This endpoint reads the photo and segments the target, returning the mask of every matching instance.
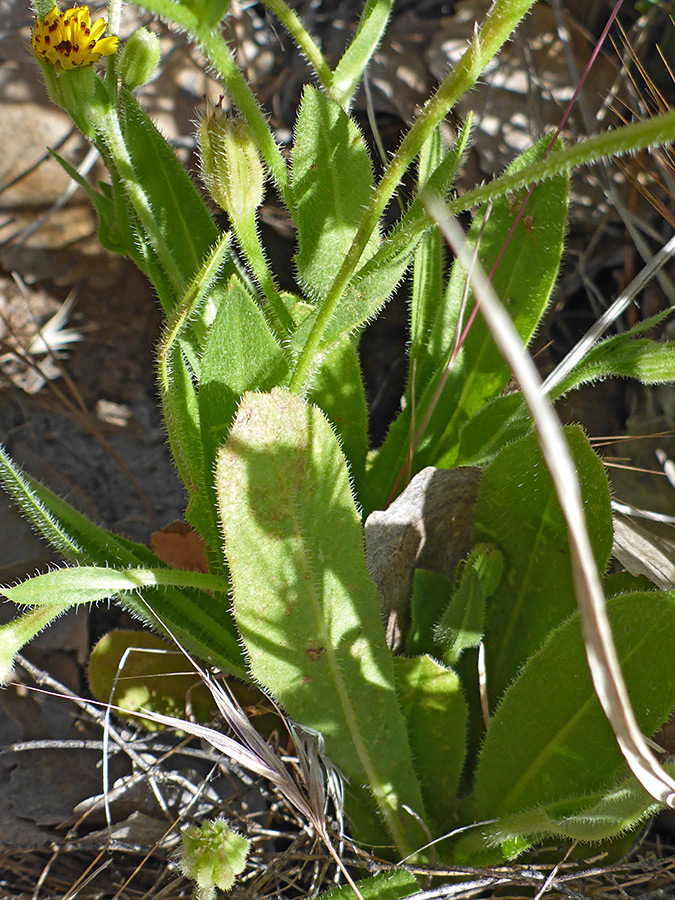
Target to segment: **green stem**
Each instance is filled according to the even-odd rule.
[[[355,238],[317,316],[315,323],[299,356],[296,368],[290,383],[290,389],[298,393],[303,391],[312,372],[323,336],[343,293],[355,271],[382,212],[397,189],[404,174],[432,132],[457,102],[475,83],[481,72],[506,41],[535,0],[496,0],[482,27],[456,66],[427,103],[415,123],[407,133],[384,173],[366,210]]]
[[[264,4],[280,21],[295,41],[308,60],[325,91],[329,94],[332,86],[333,75],[320,49],[293,10],[282,0],[263,0]]]
[[[268,322],[283,346],[287,344],[289,336],[295,329],[295,324],[289,312],[279,294],[261,242],[257,227],[255,212],[251,212],[232,220],[233,228],[245,261],[269,305],[272,315],[268,318]],[[263,310],[266,314],[269,310]]]
[[[598,160],[669,143],[675,140],[675,109],[667,113],[596,135],[581,141],[570,147],[552,153],[546,158],[516,173],[503,175],[485,185],[481,186],[446,204],[449,215],[455,215],[532,184],[567,172],[581,165],[597,162]]]

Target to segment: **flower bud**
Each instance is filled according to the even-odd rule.
[[[119,68],[122,81],[126,88],[132,90],[148,82],[154,74],[160,58],[160,39],[156,34],[142,27],[132,33],[124,46],[120,59]]]
[[[198,138],[202,179],[213,200],[235,221],[254,212],[262,204],[265,177],[265,173],[252,132],[244,120],[238,117],[228,117],[221,108],[222,97],[217,106],[202,117],[198,127]]]

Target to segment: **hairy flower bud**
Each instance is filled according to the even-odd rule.
[[[262,204],[265,176],[263,165],[252,132],[244,120],[238,117],[229,117],[223,112],[220,100],[218,105],[203,116],[198,127],[198,138],[202,179],[213,200],[235,221],[254,212]]]
[[[148,82],[155,73],[160,57],[160,39],[156,34],[142,27],[134,31],[125,44],[120,58],[119,69],[123,84],[131,91]]]

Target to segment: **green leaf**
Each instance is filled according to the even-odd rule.
[[[498,547],[504,555],[505,571],[499,589],[487,602],[485,644],[488,693],[492,709],[526,660],[539,647],[551,630],[567,618],[576,608],[567,529],[549,473],[534,434],[507,446],[483,472],[474,518],[476,539],[486,541]],[[566,428],[566,435],[579,475],[591,539],[598,568],[603,573],[610,556],[613,534],[608,481],[603,465],[591,448],[580,426]]]
[[[675,342],[657,342],[647,339],[628,339],[624,333],[607,339],[592,349],[573,371],[555,390],[555,395],[559,396],[585,383],[601,380],[607,377],[633,378],[644,384],[656,384],[675,381]]]
[[[531,844],[547,838],[560,838],[588,843],[593,843],[623,836],[663,809],[662,805],[653,799],[632,775],[616,786],[594,795],[572,797],[562,802],[555,802],[500,818],[498,822],[484,830],[484,842],[490,846],[498,846],[502,852],[512,846],[516,849],[522,847],[524,842]],[[671,775],[675,774],[675,763],[666,763],[663,768]]]
[[[461,570],[458,586],[437,624],[435,636],[438,643],[444,645],[443,659],[450,665],[455,665],[464,649],[478,646],[483,639],[484,631],[486,598],[491,597],[501,580],[503,568],[503,556],[498,549],[486,544],[478,544],[472,551]]]
[[[444,244],[439,229],[435,228],[423,238],[423,244],[416,252],[411,301],[411,339],[409,352],[410,368],[407,396],[409,402],[416,402],[436,370],[448,347],[442,343],[446,336],[433,327],[444,301],[442,280],[443,276]],[[472,127],[472,117],[469,116],[451,149],[442,157],[440,129],[434,132],[420,154],[418,178],[420,191],[445,197],[455,179],[457,171],[467,151]],[[406,216],[412,220],[429,221],[425,210],[418,198],[412,205]],[[415,390],[412,394],[412,376],[414,366]]]
[[[198,16],[200,23],[208,27],[217,26],[222,20],[228,11],[231,5],[231,0],[182,0],[182,2]]]
[[[201,363],[188,341],[192,324],[209,301],[222,307],[225,291],[217,281],[229,250],[229,233],[224,233],[210,251],[192,279],[185,293],[169,318],[159,347],[158,362],[160,396],[173,457],[186,489],[188,497],[187,518],[205,540],[209,562],[215,571],[222,571],[223,562],[211,483],[212,459],[206,460],[197,387],[201,372]]]
[[[135,592],[148,587],[194,587],[227,594],[227,582],[220,577],[198,572],[178,570],[170,568],[151,569],[147,568],[133,568],[118,570],[108,567],[78,566],[53,570],[41,575],[35,576],[11,587],[0,587],[1,593],[18,605],[60,605],[69,601],[73,605],[84,603],[91,603],[127,592]]]
[[[410,205],[403,217],[385,236],[376,252],[357,271],[344,292],[335,313],[324,334],[323,342],[329,344],[343,336],[351,333],[372,319],[384,307],[403,278],[412,261],[416,248],[425,235],[434,229],[434,225],[419,199],[415,199]],[[467,122],[455,143],[425,182],[426,188],[444,197],[455,178],[456,172],[467,145],[470,134],[470,121]],[[319,312],[315,312],[302,323],[293,339],[294,346],[300,348]]]
[[[166,364],[166,378],[161,378],[160,389],[164,419],[173,459],[187,494],[186,518],[207,543],[207,555],[212,559],[212,546],[217,540],[217,528],[213,511],[206,508],[208,494],[199,416],[198,397],[193,373],[186,361],[181,343],[179,342],[168,348],[161,361]]]
[[[466,750],[467,709],[458,677],[454,672],[427,656],[412,658],[394,657],[397,694],[405,718],[416,770],[421,783],[425,807],[432,820],[427,825],[433,834],[442,834],[450,830],[454,821],[458,787]]]
[[[570,180],[565,176],[558,177],[535,186],[529,198],[525,212],[500,259],[492,279],[492,286],[508,308],[515,326],[526,345],[530,341],[548,305],[552,289],[558,275],[564,240]],[[446,423],[442,439],[430,433],[434,457],[439,460],[454,446],[459,426],[501,392],[511,376],[509,368],[495,345],[480,314],[474,322],[453,368],[439,404],[454,411]],[[487,220],[482,213],[474,219],[469,234],[469,244],[480,241],[478,257],[485,272],[491,273],[509,235],[526,192],[522,191],[495,202]],[[455,262],[447,288],[445,304],[439,308],[433,330],[441,347],[450,347],[455,334],[467,276],[462,266]],[[516,172],[545,155],[550,143],[548,135],[511,164],[507,171]],[[471,293],[463,321],[467,321],[474,305]]]
[[[299,244],[295,259],[299,282],[312,300],[318,301],[327,293],[352,243],[372,192],[373,180],[369,155],[357,125],[337,104],[312,86],[306,86],[301,101],[292,156],[292,184]],[[380,243],[377,233],[371,240],[367,255]]]
[[[81,174],[55,151],[48,149],[49,153],[61,166],[71,179],[77,183],[87,194],[96,211],[99,225],[97,236],[101,245],[106,249],[119,254],[133,256],[135,251],[134,243],[129,239],[131,234],[129,219],[124,223],[125,227],[120,228],[120,224],[116,220],[116,213],[112,199],[108,194],[103,191],[110,186],[102,185],[102,191],[98,191],[93,188]]]
[[[603,582],[603,588],[606,597],[632,592],[641,591],[654,591],[654,584],[645,575],[633,575],[625,571],[623,572],[615,572],[607,576]]]
[[[218,304],[218,311],[208,336],[202,361],[198,403],[205,471],[213,473],[217,449],[222,445],[231,426],[242,395],[248,390],[268,391],[287,382],[290,373],[283,351],[271,331],[261,310],[237,277],[233,276],[229,281]],[[216,495],[209,491],[214,501]]]
[[[365,391],[358,354],[352,341],[343,337],[324,358],[312,384],[308,399],[322,410],[333,427],[349,466],[354,493],[358,499],[363,488],[368,441],[368,424]]]
[[[149,198],[156,224],[171,252],[172,257],[187,284],[219,237],[216,226],[190,177],[176,157],[172,149],[130,92],[121,87],[119,95],[119,111],[126,144],[137,176]]]
[[[459,443],[453,465],[487,465],[508,444],[523,437],[532,430],[532,419],[520,392],[515,392],[502,395],[490,401],[462,427],[459,436]]]
[[[410,873],[402,869],[395,869],[389,872],[382,873],[358,881],[357,886],[364,900],[402,900],[418,892],[419,886],[414,876]],[[319,895],[318,900],[355,900],[355,895],[351,885],[345,885]]]
[[[394,0],[368,0],[361,15],[355,36],[345,51],[333,73],[333,92],[341,106],[349,105],[370,60],[382,38],[391,14]]]
[[[406,652],[408,656],[427,653],[440,659],[443,649],[436,644],[434,630],[437,621],[445,608],[452,593],[452,586],[445,575],[422,569],[415,569],[413,573],[413,591],[411,603],[411,622],[406,639]]]
[[[625,762],[611,728],[596,697],[589,672],[579,618],[577,614],[553,633],[538,652],[531,658],[508,691],[491,722],[478,762],[472,808],[475,821],[496,817],[509,817],[536,807],[555,815],[550,805],[570,802],[565,813],[578,816],[574,829],[570,823],[569,837],[599,839],[599,816],[603,814],[608,834],[620,832],[655,806],[653,801],[631,777],[629,792],[633,799],[626,806],[626,796],[615,792],[616,777],[625,777]],[[675,592],[638,592],[609,599],[607,608],[619,659],[639,725],[645,734],[652,734],[665,722],[675,702],[675,658],[670,637],[675,610]],[[522,820],[524,836],[519,848],[505,845],[504,854],[526,847],[538,830]],[[595,813],[589,812],[587,794],[608,791],[607,798],[594,801]]]
[[[25,475],[0,446],[0,482],[37,531],[70,561],[84,564],[163,567],[164,563],[146,547],[98,526],[44,486]],[[180,638],[187,650],[248,681],[234,624],[228,604],[214,598],[206,592],[190,589],[146,588],[142,598],[133,593],[123,595],[122,602],[128,610],[162,633],[167,629]]]
[[[87,670],[89,684],[93,697],[104,703],[114,703],[118,716],[123,709],[136,714],[142,709],[183,718],[188,714],[187,701],[189,697],[189,712],[197,721],[208,723],[212,715],[212,699],[207,688],[201,684],[197,673],[186,662],[185,655],[173,644],[152,633],[145,631],[113,630],[105,634],[97,643],[90,654]],[[144,727],[154,732],[162,727],[153,720],[140,718]],[[131,714],[130,719],[139,722],[139,716]]]
[[[450,602],[439,621],[435,633],[437,642],[445,646],[443,658],[449,665],[455,665],[461,655],[462,651],[471,647],[477,647],[483,640],[485,611],[485,598],[478,575],[473,568],[469,567],[462,572],[459,585],[454,593]]]
[[[361,523],[351,494],[348,470],[334,433],[319,410],[281,388],[269,394],[245,394],[228,438],[217,457],[216,480],[225,549],[231,575],[235,618],[249,657],[253,676],[270,691],[289,715],[324,735],[327,753],[355,785],[366,784],[374,798],[374,803],[400,853],[406,855],[427,841],[414,819],[402,809],[404,803],[424,818],[422,799],[395,690],[393,666],[386,643],[376,590],[367,573]]]
[[[223,817],[219,817],[214,820],[207,821],[200,825],[193,825],[181,831],[180,867],[183,873],[196,883],[195,900],[216,900],[216,890],[229,891],[234,884],[237,876],[244,870],[251,842],[231,828]]]

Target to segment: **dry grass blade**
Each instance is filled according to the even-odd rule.
[[[638,726],[620,668],[606,611],[603,591],[592,551],[584,514],[578,477],[558,419],[551,404],[545,399],[545,389],[534,365],[508,315],[478,265],[471,268],[471,254],[460,228],[448,215],[443,204],[436,199],[426,198],[427,209],[439,226],[445,238],[470,275],[472,286],[483,316],[495,342],[519,383],[525,400],[532,415],[544,457],[552,476],[556,493],[568,527],[577,599],[585,641],[587,658],[597,696],[613,730],[620,748],[632,771],[651,796],[668,806],[675,807],[675,781],[660,766]]]

